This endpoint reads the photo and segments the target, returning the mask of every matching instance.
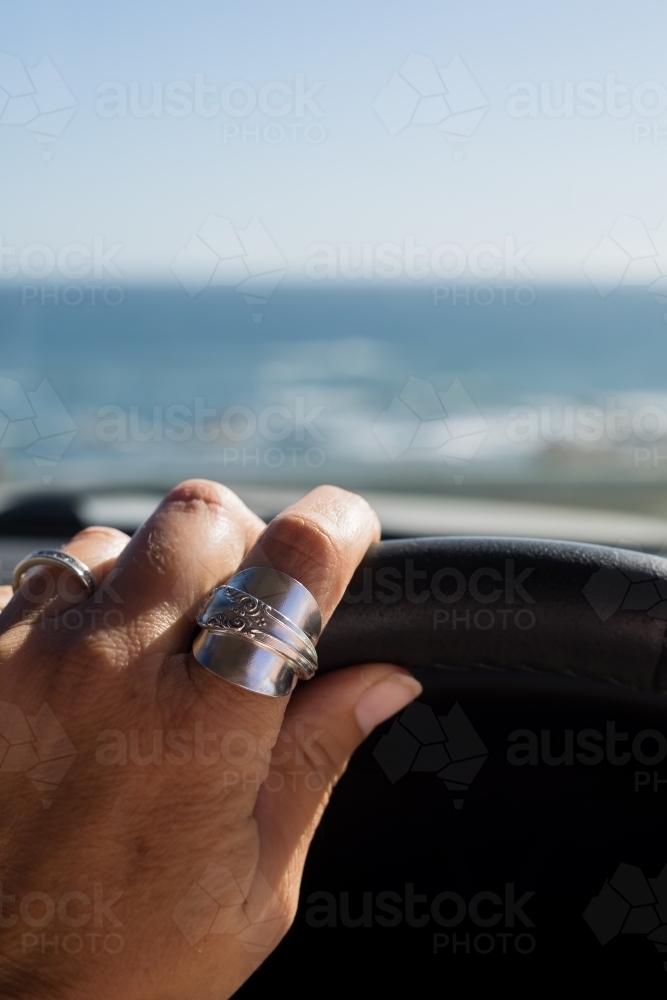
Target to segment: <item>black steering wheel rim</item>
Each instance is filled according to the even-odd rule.
[[[667,559],[624,549],[552,540],[494,537],[441,537],[385,541],[370,547],[319,643],[320,668],[323,672],[359,662],[388,661],[413,669],[429,667],[512,670],[601,681],[656,694],[667,692]]]

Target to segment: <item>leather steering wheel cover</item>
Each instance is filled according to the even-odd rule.
[[[369,549],[317,646],[321,672],[361,662],[386,661],[409,667],[488,668],[545,672],[609,682],[656,693],[667,692],[667,558],[617,548],[547,540],[492,537],[443,537],[380,542]]]

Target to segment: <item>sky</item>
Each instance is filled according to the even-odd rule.
[[[64,280],[87,259],[126,280],[176,281],[206,281],[213,254],[228,266],[228,280],[236,282],[238,258],[245,248],[250,270],[277,272],[295,282],[345,275],[356,266],[379,282],[424,265],[444,277],[489,275],[538,281],[588,282],[585,261],[597,251],[589,269],[597,282],[632,259],[640,283],[648,280],[641,261],[662,254],[667,274],[667,231],[646,246],[643,234],[655,232],[667,214],[667,64],[664,57],[667,7],[659,2],[475,0],[452,2],[378,0],[325,2],[156,2],[99,4],[27,0],[0,4],[3,58],[0,63],[0,233],[6,253],[0,259],[0,281],[12,282],[12,265],[33,243],[42,249],[24,256],[23,278],[64,253],[55,270]]]

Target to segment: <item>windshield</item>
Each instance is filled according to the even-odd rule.
[[[76,491],[162,491],[185,476],[206,476],[246,489],[294,492],[325,480],[359,490],[427,496],[615,509],[662,517],[667,460],[666,338],[667,334],[667,77],[664,64],[664,7],[650,2],[625,5],[419,2],[321,5],[248,3],[70,5],[64,10],[31,0],[4,9],[0,85],[0,137],[3,171],[0,271],[0,483],[8,496]]]

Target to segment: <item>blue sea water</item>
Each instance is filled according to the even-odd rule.
[[[206,289],[192,299],[180,288],[127,286],[119,304],[106,304],[98,292],[93,305],[87,292],[78,306],[53,301],[53,289],[28,297],[19,287],[0,293],[0,376],[16,381],[29,393],[46,378],[76,425],[76,433],[58,463],[61,477],[137,482],[199,472],[225,459],[232,478],[310,480],[322,475],[319,453],[303,459],[309,446],[324,453],[323,464],[355,481],[379,476],[390,482],[422,475],[387,456],[371,432],[375,422],[411,378],[421,379],[442,392],[457,378],[489,426],[496,425],[514,406],[542,404],[596,404],[609,397],[662,401],[667,395],[667,325],[664,307],[644,288],[622,288],[602,298],[592,287],[549,287],[480,291],[473,286],[363,287],[348,284],[325,288],[280,287],[266,303],[249,305],[232,289]],[[177,442],[164,413],[176,405],[181,420],[194,421],[197,407],[207,428],[221,421],[230,433],[194,432]],[[29,476],[30,461],[23,449],[0,446],[0,466],[11,479]],[[502,465],[504,453],[496,434],[475,459]],[[288,446],[300,451],[272,471],[262,456],[272,446],[274,463]],[[112,441],[100,421],[110,413],[126,424]],[[293,428],[295,409],[305,416],[317,411],[312,427]],[[419,466],[427,479],[435,468],[427,449]],[[292,417],[266,414],[269,406],[283,407]],[[248,426],[264,416],[264,430]]]

